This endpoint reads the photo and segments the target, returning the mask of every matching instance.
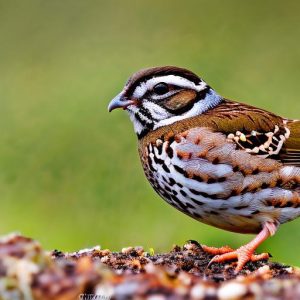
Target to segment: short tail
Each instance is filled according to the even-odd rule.
[[[290,165],[298,167],[300,167],[300,121],[298,120],[291,120],[287,121],[287,127],[288,127],[290,131],[290,135],[285,144],[285,153],[282,158],[284,164],[286,165]]]

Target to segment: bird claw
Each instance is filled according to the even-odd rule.
[[[269,259],[270,255],[267,253],[257,254],[253,254],[253,251],[245,246],[243,246],[235,250],[222,254],[214,256],[207,266],[209,266],[213,263],[220,263],[237,259],[237,266],[235,270],[235,274],[241,271],[247,262],[251,261],[254,262],[266,259]]]

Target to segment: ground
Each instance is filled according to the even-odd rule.
[[[300,299],[300,271],[296,268],[268,261],[262,261],[254,263],[248,263],[239,274],[235,274],[235,261],[224,264],[212,264],[208,266],[212,256],[204,251],[200,244],[195,241],[188,241],[183,247],[175,246],[169,253],[157,254],[147,252],[141,247],[131,247],[123,248],[121,252],[115,252],[97,247],[90,249],[85,249],[72,253],[64,253],[58,250],[50,251],[44,251],[38,242],[20,235],[10,235],[2,238],[0,242],[0,299],[64,299],[149,299],[153,300],[174,299],[254,299],[259,298],[268,299]]]

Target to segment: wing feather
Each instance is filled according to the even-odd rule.
[[[244,150],[249,153],[263,157],[276,159],[287,165],[300,166],[300,121],[294,121],[285,119],[267,111],[244,104],[228,100],[224,100],[222,104],[206,114],[210,116],[212,126],[214,126],[216,131],[220,131],[227,135],[227,137],[237,144],[239,148]]]
[[[148,143],[153,142],[162,136],[171,137],[181,133],[192,128],[201,127],[207,127],[216,132],[221,132],[238,145],[238,147],[252,154],[275,159],[287,165],[300,166],[300,121],[296,121],[288,120],[267,111],[245,104],[224,99],[223,102],[216,107],[200,115],[177,122],[157,129],[140,140],[139,145],[140,150],[144,148]]]

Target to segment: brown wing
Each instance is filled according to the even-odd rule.
[[[225,99],[221,104],[201,115],[174,123],[174,124],[160,128],[153,132],[141,141],[141,144],[155,141],[158,137],[178,134],[192,128],[199,127],[207,127],[212,129],[217,132],[222,132],[230,139],[236,143],[240,149],[242,149],[251,154],[276,159],[290,165],[300,166],[300,121],[290,121],[264,110],[244,104]]]
[[[290,165],[300,166],[300,121],[293,121],[287,120],[264,110],[260,109],[244,104],[225,100],[223,104],[216,108],[215,113],[213,111],[209,112],[215,128],[227,135],[227,137],[237,144],[240,148],[251,154],[267,158],[273,158]]]

